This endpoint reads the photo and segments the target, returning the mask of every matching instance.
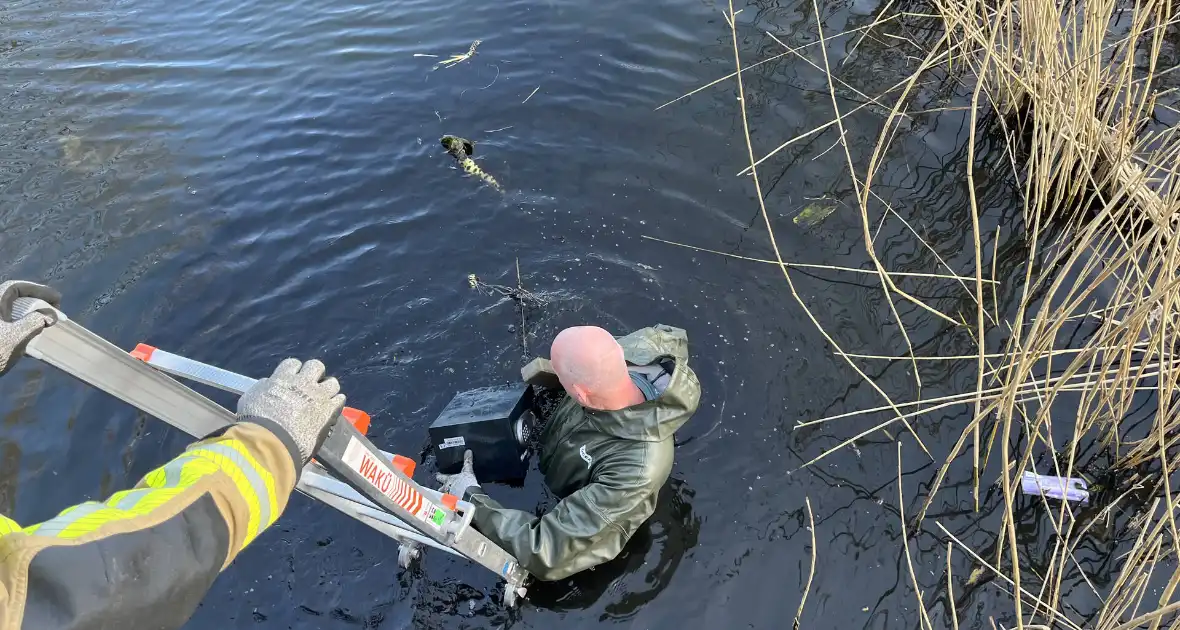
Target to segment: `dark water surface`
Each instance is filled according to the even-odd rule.
[[[789,472],[882,417],[794,431],[794,423],[880,403],[816,331],[774,267],[644,240],[644,234],[758,258],[772,257],[749,179],[734,176],[747,163],[734,85],[727,82],[660,111],[655,107],[733,70],[729,34],[718,4],[693,0],[644,2],[277,0],[8,0],[0,9],[0,277],[45,280],[63,291],[68,314],[126,349],[141,341],[258,377],[285,356],[320,357],[340,376],[351,404],[373,413],[372,439],[387,449],[416,456],[427,446],[426,427],[456,390],[510,380],[523,362],[517,310],[467,287],[467,274],[511,285],[518,258],[525,285],[553,299],[528,322],[528,348],[544,353],[557,329],[590,322],[622,333],[659,322],[686,327],[704,395],[700,411],[680,433],[676,465],[655,517],[617,561],[569,581],[535,587],[519,612],[504,611],[493,576],[434,552],[409,575],[397,570],[395,543],[303,497],[219,579],[189,628],[306,628],[789,628],[812,555],[804,499],[814,506],[819,564],[803,618],[803,628],[914,627],[916,604],[901,549],[895,444],[879,432],[809,469]],[[25,523],[47,518],[66,505],[122,489],[184,448],[186,437],[29,360],[0,383],[0,509]],[[833,129],[794,145],[765,164],[762,177],[783,257],[800,262],[868,268],[852,186]],[[963,273],[972,259],[961,169],[965,117],[947,112],[910,122],[878,190]],[[846,350],[887,356],[904,353],[904,343],[874,280],[840,271],[794,272],[798,293]],[[749,73],[747,99],[759,153],[833,118],[824,75],[798,57],[785,57]],[[817,39],[809,2],[751,5],[738,18],[747,63],[781,51],[764,29],[795,46]],[[896,220],[878,234],[878,250],[892,270],[945,272]],[[945,561],[943,544],[923,537],[912,546],[928,606],[942,625]],[[474,139],[481,164],[509,190],[502,196],[462,175],[437,144],[445,132]],[[840,75],[867,94],[890,86],[905,70],[873,62],[879,42],[867,40]],[[970,352],[970,339],[908,305],[921,354]],[[963,627],[977,627],[1008,600],[995,589],[957,594]],[[936,456],[950,448],[966,410],[955,408],[916,427]],[[824,6],[826,34],[869,23],[875,1]],[[847,121],[848,143],[860,162],[880,132],[881,114],[865,110]],[[974,309],[954,282],[912,279],[905,288],[949,308]],[[907,362],[863,364],[900,400],[918,392]],[[493,494],[524,510],[551,506],[554,500],[534,477],[521,489],[492,487]],[[957,391],[974,376],[938,363],[921,376],[926,395]],[[936,470],[906,442],[907,493],[929,483]],[[961,537],[985,546],[998,520],[986,514],[962,516]],[[943,522],[967,513],[967,483],[952,478]],[[432,72],[433,58],[464,52],[475,38],[483,41],[473,59]],[[813,228],[791,220],[815,202],[837,208]],[[999,182],[985,201],[994,222],[1013,208]],[[856,37],[832,42],[833,64],[843,60]],[[840,87],[842,108],[854,108],[860,98]]]

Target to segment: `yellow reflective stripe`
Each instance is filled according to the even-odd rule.
[[[186,455],[182,455],[162,467],[156,469],[147,474],[143,479],[142,483],[149,488],[154,488],[175,487],[180,485],[180,475],[183,468],[189,459]]]
[[[47,530],[44,526],[39,530],[37,535],[44,536],[54,535],[58,538],[67,539],[73,539],[92,532],[102,526],[113,521],[131,518],[134,514],[108,507],[102,504],[93,504],[97,508],[91,511],[81,511],[72,515],[72,520],[66,524],[55,534],[53,529]]]
[[[134,507],[125,511],[131,516],[141,516],[146,515],[174,498],[186,490],[186,488],[180,487],[175,488],[166,488],[150,490],[144,490],[144,494],[134,506]]]
[[[0,514],[0,536],[16,532],[21,530],[21,527],[14,521]]]
[[[58,536],[67,528],[82,519],[86,519],[90,515],[102,510],[105,506],[96,502],[89,502],[70,507],[52,519],[25,529],[27,533],[43,536]]]
[[[227,447],[234,450],[249,466],[260,482],[264,492],[260,492],[260,500],[264,497],[267,504],[267,518],[263,519],[262,524],[263,529],[270,526],[279,517],[279,502],[274,477],[269,470],[259,463],[240,440],[223,440],[211,446]]]
[[[106,503],[89,502],[70,508],[49,521],[26,528],[25,532],[33,535],[72,539],[88,534],[111,522],[139,517],[146,515],[183,492],[186,488],[163,488],[161,489],[142,489],[117,493]]]
[[[136,511],[140,501],[157,490],[150,488],[122,491],[111,496],[106,502],[109,506],[126,511]]]
[[[35,524],[24,529],[23,531],[30,534],[34,534],[42,527],[48,523],[56,521],[60,523],[68,522],[70,515],[74,514],[86,506],[93,506],[98,504],[93,502],[71,506],[66,508],[59,513],[55,519],[41,523]],[[85,512],[89,511],[90,507],[83,511]]]
[[[204,444],[192,448],[186,452],[186,456],[198,456],[203,460],[214,465],[230,478],[246,503],[249,514],[246,533],[243,543],[243,547],[249,544],[261,530],[263,521],[268,524],[272,510],[268,502],[265,486],[253,465],[236,450],[225,446],[226,441],[212,444]],[[187,464],[182,474],[183,479],[192,464]]]
[[[106,503],[90,502],[70,507],[51,520],[26,528],[25,533],[68,539],[76,538],[90,533],[110,522],[144,516],[172,499],[203,477],[221,471],[217,464],[204,457],[186,454],[147,474],[143,480],[147,487],[115,493]]]
[[[249,487],[249,493],[243,492],[251,510],[250,519],[252,523],[257,519],[258,527],[255,531],[248,526],[248,533],[243,545],[249,543],[255,536],[277,519],[277,502],[275,498],[273,478],[253,457],[238,440],[225,440],[219,442],[204,444],[189,451],[189,453],[200,453],[222,458],[234,463]],[[227,471],[241,490],[241,484],[231,471]]]
[[[229,477],[247,505],[249,517],[243,546],[249,543],[278,517],[278,504],[274,478],[250,453],[243,443],[237,440],[226,440],[196,446],[167,464],[147,474],[142,482],[146,487],[115,493],[105,503],[89,502],[67,508],[52,519],[22,530],[15,522],[0,515],[0,535],[22,531],[29,534],[69,539],[86,535],[111,522],[146,515],[175,497],[204,477],[221,471]]]

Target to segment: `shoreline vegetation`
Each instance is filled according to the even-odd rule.
[[[836,429],[849,438],[806,464],[879,432],[897,442],[902,544],[921,628],[959,627],[959,593],[985,583],[1009,594],[1012,610],[990,621],[993,628],[1129,630],[1180,627],[1180,475],[1180,367],[1175,330],[1180,324],[1180,187],[1174,183],[1180,146],[1176,127],[1160,122],[1180,114],[1176,68],[1163,63],[1179,29],[1171,4],[1162,0],[927,0],[921,5],[887,0],[868,25],[839,33],[826,32],[818,0],[809,2],[815,41],[792,48],[768,32],[784,52],[744,65],[739,49],[738,17],[731,0],[725,15],[732,36],[734,72],[686,95],[723,83],[738,93],[748,166],[739,174],[752,180],[774,257],[754,261],[778,265],[791,295],[830,347],[880,397],[880,406],[799,423]],[[777,244],[758,169],[761,163],[794,142],[833,129],[856,195],[862,244],[872,266],[866,270],[830,269],[873,275],[909,351],[892,357],[842,347],[800,296]],[[954,109],[967,119],[969,136],[961,156],[974,269],[955,271],[876,191],[888,152],[910,117],[934,112],[917,104],[928,85],[952,85],[960,97]],[[759,157],[751,140],[743,73],[783,56],[808,63],[826,79],[831,120]],[[947,311],[902,289],[904,275],[885,268],[874,239],[885,219],[904,222],[915,241],[939,262],[938,281],[961,285],[960,308]],[[1001,523],[988,550],[973,549],[935,519],[926,521],[930,508],[956,500],[939,494],[954,464],[969,471],[973,509],[979,512],[981,499],[998,501]],[[864,94],[840,78],[840,65],[867,39],[895,45],[911,74],[877,97]],[[1011,178],[1019,219],[988,234],[982,226],[981,156],[986,150]],[[941,320],[972,339],[976,352],[945,356],[922,356],[899,308]],[[950,396],[923,397],[919,366],[934,361],[967,362],[973,369],[974,387]],[[1019,493],[1023,471],[1088,480],[1091,496],[1087,506]],[[932,453],[914,425],[925,414],[953,407],[970,411],[953,448]],[[919,583],[910,549],[914,536],[935,537],[946,550],[946,567],[920,566],[941,575],[939,594]],[[884,360],[910,363],[918,396],[896,400],[865,371]],[[870,154],[850,147],[843,125],[848,116],[867,106],[884,120]],[[902,443],[908,441],[907,457],[930,457],[939,471],[920,495],[907,497],[901,490]],[[1001,229],[1021,240],[1024,259],[1004,278],[996,278]],[[1021,519],[1050,524],[1053,534],[1038,549],[1017,543]],[[1111,579],[1096,580],[1080,557],[1100,546]],[[952,560],[973,567],[969,575],[952,575]],[[863,101],[860,107],[848,106],[850,92]]]

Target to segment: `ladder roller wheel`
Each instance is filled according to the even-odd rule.
[[[514,608],[519,602],[519,600],[525,596],[527,592],[524,587],[515,587],[509,583],[504,584],[504,605],[508,608]]]
[[[403,544],[399,545],[398,561],[399,566],[403,569],[409,569],[416,560],[420,558],[421,553],[417,544]]]

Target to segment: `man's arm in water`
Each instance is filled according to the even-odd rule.
[[[562,579],[615,558],[635,532],[654,513],[658,488],[649,487],[654,479],[665,480],[670,470],[646,471],[639,465],[605,466],[591,483],[563,499],[549,512],[539,518],[528,512],[504,508],[475,485],[465,494],[476,507],[474,524],[481,533],[513,555],[523,567],[538,579],[549,581]]]

